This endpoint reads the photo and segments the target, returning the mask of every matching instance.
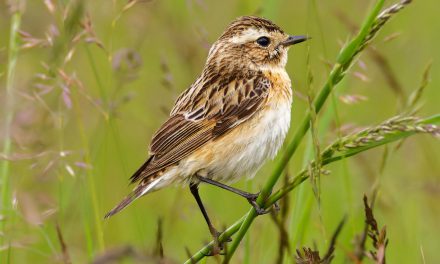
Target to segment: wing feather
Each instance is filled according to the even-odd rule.
[[[267,98],[272,83],[260,73],[256,73],[250,78],[227,78],[228,82],[215,75],[206,80],[200,79],[179,97],[170,117],[154,135],[150,148],[151,157],[132,177],[132,183],[139,180],[148,181],[149,177],[189,156],[193,152],[207,143],[226,134],[232,129],[250,118],[259,111]],[[212,83],[213,78],[216,82]]]

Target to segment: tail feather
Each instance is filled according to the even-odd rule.
[[[153,190],[153,187],[159,183],[161,179],[159,178],[147,185],[143,184],[141,184],[138,186],[128,195],[116,206],[111,210],[104,216],[104,219],[106,219],[121,211],[138,198],[144,195]]]

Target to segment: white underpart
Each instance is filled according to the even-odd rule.
[[[272,105],[272,108],[264,114],[259,121],[251,131],[239,138],[234,142],[224,146],[225,149],[230,148],[229,155],[227,159],[220,160],[208,169],[209,173],[209,177],[219,181],[232,181],[237,180],[242,177],[252,178],[265,162],[269,159],[273,159],[282,145],[288,131],[290,124],[290,118],[291,102],[286,101],[280,104]]]

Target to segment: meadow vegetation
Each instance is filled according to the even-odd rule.
[[[439,263],[440,211],[440,141],[440,88],[440,33],[437,29],[439,4],[437,0],[413,1],[406,0],[268,1],[212,1],[198,0],[176,1],[151,1],[11,0],[0,3],[0,214],[0,263],[193,263],[199,261],[206,263],[386,263]],[[257,203],[269,210],[276,202],[280,209],[259,217],[248,204],[235,196],[211,186],[201,185],[200,191],[215,225],[225,230],[220,240],[233,239],[227,245],[225,255],[208,257],[212,243],[203,218],[187,187],[168,188],[142,198],[121,213],[107,220],[103,219],[105,213],[132,189],[127,180],[148,155],[148,143],[153,133],[166,118],[177,95],[189,86],[202,69],[209,47],[227,24],[238,16],[251,14],[269,18],[290,33],[311,35],[313,40],[291,49],[287,68],[294,88],[291,129],[283,149],[274,161],[268,162],[253,180],[236,182],[233,186],[253,192],[262,191]]]

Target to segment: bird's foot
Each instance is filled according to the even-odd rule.
[[[259,215],[263,215],[269,213],[272,209],[273,208],[277,213],[280,209],[278,202],[275,202],[272,207],[272,208],[267,209],[260,207],[256,201],[260,193],[261,192],[259,192],[255,194],[251,194],[247,197],[246,197],[248,201],[254,208],[258,216]]]
[[[227,250],[226,243],[231,242],[232,240],[230,237],[225,240],[227,241],[220,242],[219,238],[222,233],[219,232],[215,230],[213,233],[213,238],[214,242],[210,252],[207,254],[204,255],[207,256],[211,256],[222,255],[226,255]]]

